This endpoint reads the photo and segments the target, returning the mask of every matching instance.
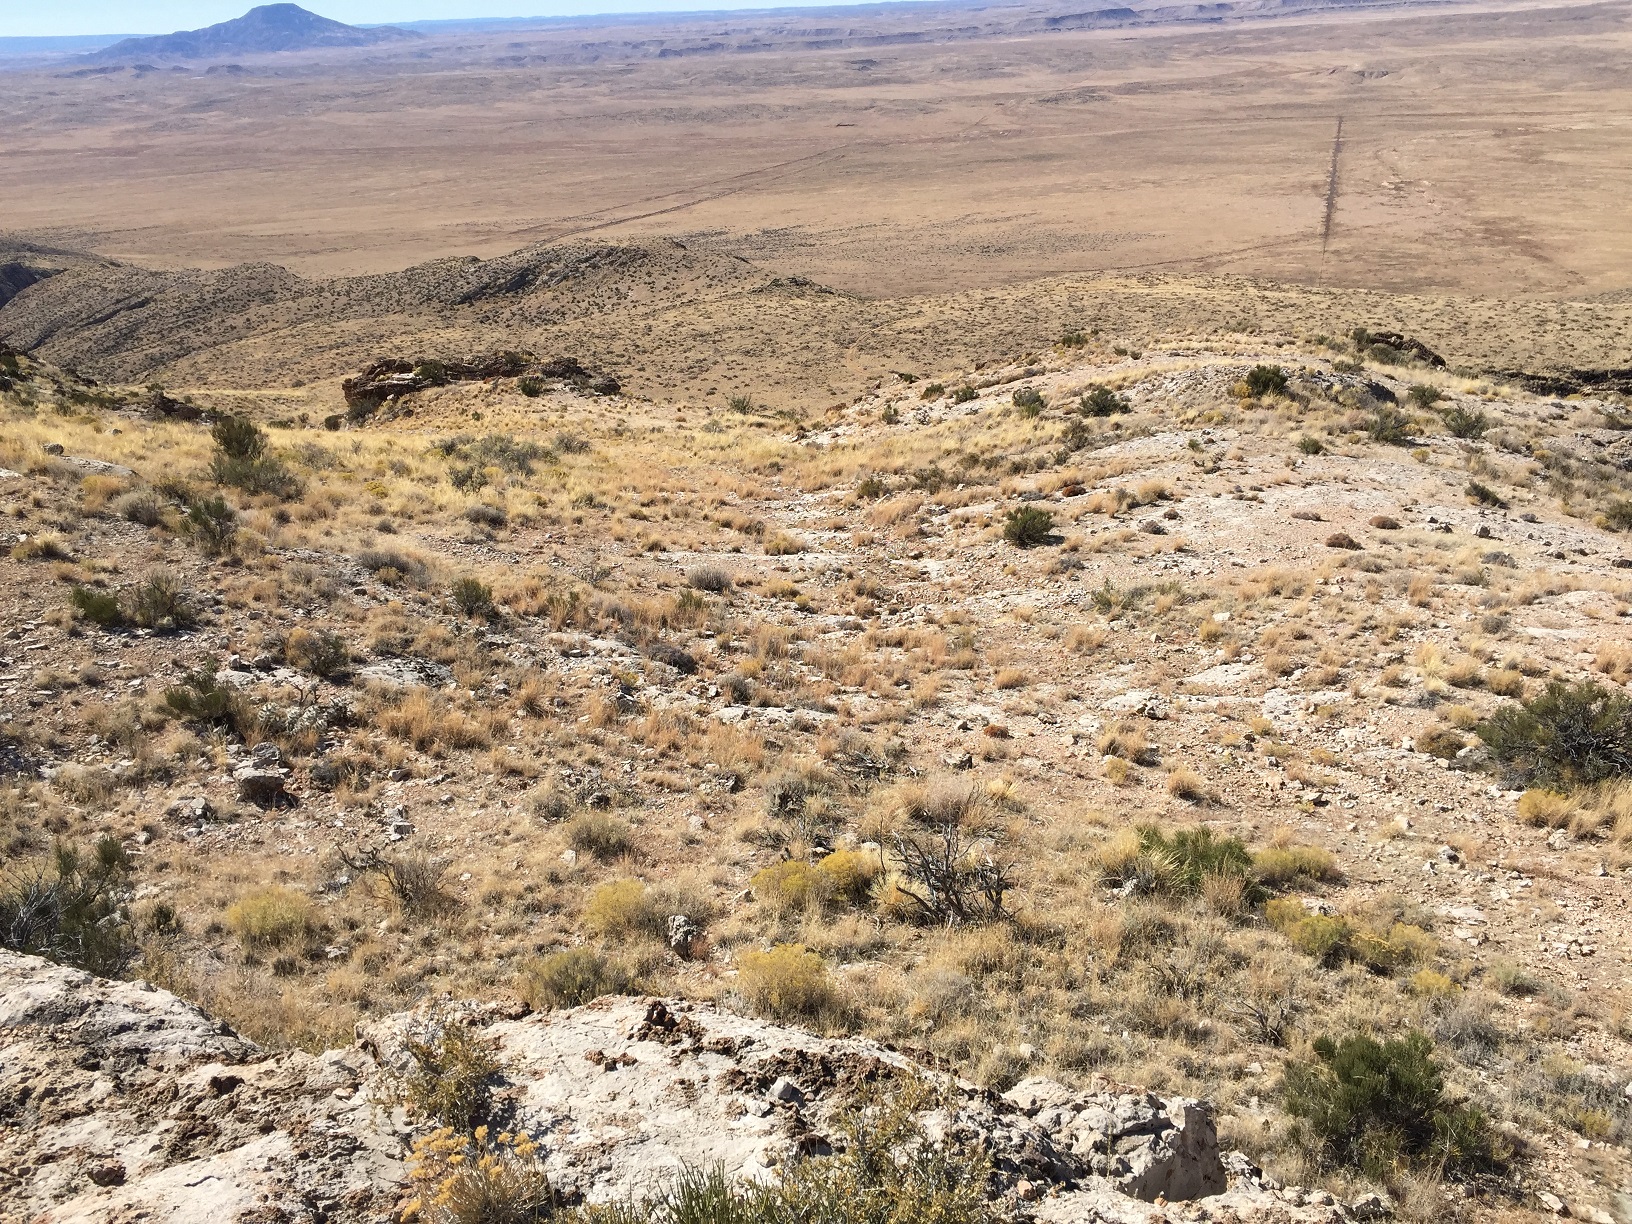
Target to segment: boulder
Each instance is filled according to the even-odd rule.
[[[1164,1099],[1149,1093],[1119,1092],[1081,1092],[1047,1079],[1026,1079],[1003,1095],[1024,1115],[1037,1121],[1053,1142],[1070,1152],[1070,1175],[1103,1178],[1121,1193],[1146,1201],[1183,1201],[1221,1193],[1226,1187],[1226,1177],[1213,1121],[1205,1103],[1189,1098]]]
[[[240,798],[263,808],[292,806],[294,801],[285,788],[285,774],[281,769],[246,765],[236,770],[233,775]]]

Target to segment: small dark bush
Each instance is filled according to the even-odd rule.
[[[81,586],[74,586],[70,593],[70,602],[75,611],[86,620],[105,628],[115,627],[123,622],[123,613],[116,595]]]
[[[1443,393],[1436,387],[1430,384],[1419,383],[1411,386],[1407,392],[1409,401],[1419,409],[1427,410],[1443,398]]]
[[[137,626],[158,631],[176,630],[193,625],[195,618],[181,580],[161,570],[147,577],[126,593],[124,603],[126,617]]]
[[[624,993],[631,985],[629,977],[601,956],[587,948],[574,948],[541,957],[523,970],[517,980],[517,992],[530,1005],[539,1010],[579,1006],[604,995]]]
[[[589,854],[603,862],[614,861],[632,852],[635,847],[633,833],[627,823],[615,817],[597,812],[585,812],[572,819],[566,827],[569,843],[576,851]]]
[[[285,499],[297,496],[303,487],[301,481],[278,460],[270,456],[253,459],[238,459],[219,454],[212,459],[211,474],[217,484],[234,487],[251,493],[268,494]]]
[[[285,639],[282,653],[286,663],[312,675],[325,678],[342,677],[349,669],[351,661],[350,651],[344,639],[338,634],[331,631],[296,628]]]
[[[165,705],[175,715],[185,720],[215,726],[239,727],[248,721],[244,700],[236,689],[219,681],[214,664],[206,663],[202,668],[184,674],[181,684],[167,689],[164,694]]]
[[[163,504],[153,490],[146,489],[137,489],[122,496],[113,503],[114,511],[128,521],[147,527],[154,527],[163,523]]]
[[[1141,891],[1193,896],[1200,894],[1210,878],[1228,878],[1241,880],[1244,900],[1260,900],[1264,891],[1256,877],[1253,855],[1238,837],[1218,837],[1206,825],[1179,830],[1168,836],[1157,825],[1142,825],[1137,828],[1138,854],[1107,864],[1107,882],[1123,884],[1138,878]]]
[[[406,1048],[414,1063],[405,1083],[407,1103],[413,1111],[463,1134],[485,1121],[492,1105],[492,1085],[501,1068],[491,1042],[472,1033],[465,1025],[455,1022],[445,1026],[438,1041],[407,1040]]]
[[[407,581],[417,584],[425,582],[429,576],[428,567],[420,558],[392,549],[370,549],[358,554],[357,560],[363,568],[382,580]]]
[[[212,436],[218,448],[211,465],[212,477],[217,484],[240,488],[248,492],[270,494],[281,497],[292,497],[300,491],[301,483],[281,462],[267,453],[267,438],[263,431],[246,417],[224,416],[212,427]]]
[[[1572,685],[1555,679],[1539,696],[1522,704],[1505,706],[1475,728],[1477,734],[1517,783],[1563,789],[1632,776],[1632,699],[1590,681]]]
[[[531,472],[533,463],[550,456],[550,449],[531,441],[519,440],[508,434],[490,434],[464,447],[464,454],[478,464],[495,466],[513,473],[526,474]]]
[[[687,576],[688,583],[693,589],[718,594],[726,593],[732,589],[733,583],[731,575],[723,569],[711,566],[700,566],[691,570]]]
[[[455,582],[450,593],[456,607],[466,616],[486,618],[494,613],[493,593],[490,587],[476,578],[466,577]]]
[[[580,436],[563,430],[554,437],[553,448],[561,454],[579,454],[587,452],[590,447],[590,443]]]
[[[1468,497],[1482,505],[1500,508],[1506,508],[1508,504],[1496,491],[1478,481],[1470,481],[1464,490]]]
[[[1038,507],[1026,506],[1010,511],[1005,519],[1003,530],[1004,538],[1011,544],[1020,548],[1031,548],[1046,542],[1055,527],[1052,514]]]
[[[916,469],[912,475],[912,482],[914,487],[927,493],[934,494],[940,492],[949,482],[948,476],[938,464],[932,464]]]
[[[253,460],[261,458],[266,451],[267,439],[263,431],[246,417],[227,415],[219,419],[212,428],[212,438],[223,455],[233,460]]]
[[[1088,336],[1081,329],[1065,333],[1058,342],[1059,346],[1063,348],[1076,349],[1085,347],[1088,343]]]
[[[1325,446],[1320,440],[1308,435],[1304,435],[1299,438],[1297,445],[1300,452],[1306,455],[1318,455],[1325,452]]]
[[[1484,1113],[1469,1105],[1452,1103],[1446,1096],[1442,1075],[1432,1056],[1432,1041],[1419,1031],[1382,1042],[1360,1033],[1336,1041],[1324,1036],[1313,1043],[1317,1061],[1291,1065],[1286,1072],[1284,1103],[1289,1114],[1304,1120],[1328,1160],[1358,1169],[1377,1179],[1415,1168],[1430,1169],[1454,1177],[1494,1170],[1504,1162],[1504,1154]]]
[[[217,556],[230,551],[236,539],[239,517],[236,510],[219,495],[199,499],[190,504],[182,526],[197,542],[206,555]]]
[[[1021,416],[1028,419],[1037,417],[1045,406],[1045,400],[1040,391],[1033,387],[1022,387],[1015,390],[1012,395],[1012,401]]]
[[[858,498],[872,500],[882,497],[888,493],[888,486],[884,479],[875,474],[869,474],[861,479],[856,486],[856,494]]]
[[[1471,411],[1457,404],[1442,412],[1441,417],[1452,436],[1461,439],[1477,439],[1483,436],[1490,424],[1488,416],[1482,411]]]
[[[534,376],[525,376],[517,380],[517,389],[525,396],[531,398],[539,397],[545,389],[544,379]]]
[[[1618,499],[1610,503],[1605,509],[1602,516],[1604,524],[1609,530],[1620,531],[1632,530],[1632,500]]]
[[[952,394],[951,399],[954,404],[961,404],[975,400],[978,396],[978,392],[972,386],[964,385],[956,389]]]
[[[1271,395],[1284,394],[1288,384],[1288,374],[1281,366],[1258,364],[1248,371],[1245,379],[1250,395],[1255,398]]]
[[[504,507],[486,504],[477,504],[468,507],[464,512],[464,518],[472,523],[497,529],[505,526],[509,519]]]
[[[430,385],[438,386],[445,385],[451,380],[444,363],[438,360],[430,359],[419,363],[413,371],[414,376]]]
[[[726,407],[733,412],[745,414],[752,412],[754,405],[751,396],[738,394],[727,397]]]
[[[127,893],[130,862],[118,838],[103,836],[88,860],[73,848],[61,843],[54,849],[49,866],[10,867],[0,879],[0,948],[45,958],[104,976],[114,976],[130,962],[135,950],[124,905]]]
[[[1386,406],[1379,408],[1367,427],[1367,432],[1374,441],[1385,444],[1403,446],[1410,445],[1412,441],[1410,418],[1396,408]]]
[[[449,468],[448,478],[451,485],[459,492],[470,493],[476,492],[488,484],[488,476],[481,467],[474,465],[465,466],[454,465]]]
[[[1092,388],[1081,397],[1079,408],[1083,415],[1094,417],[1107,417],[1127,412],[1130,408],[1126,398],[1106,386],[1100,385]]]
[[[937,382],[933,382],[926,385],[922,390],[920,394],[921,399],[928,401],[938,399],[944,395],[946,390],[944,384]]]

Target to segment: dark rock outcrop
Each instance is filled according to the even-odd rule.
[[[468,361],[446,361],[428,358],[411,359],[385,358],[374,361],[363,372],[342,382],[342,393],[353,410],[362,409],[364,414],[388,400],[450,383],[528,376],[555,381],[597,394],[614,395],[621,389],[616,377],[586,369],[574,357],[562,357],[540,363],[532,354],[506,351],[472,357]]]

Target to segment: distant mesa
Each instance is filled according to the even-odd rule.
[[[395,27],[360,28],[325,18],[290,3],[257,6],[241,17],[201,29],[161,36],[127,39],[94,53],[90,58],[103,61],[138,57],[204,59],[226,56],[339,47],[359,47],[421,38],[419,33]]]

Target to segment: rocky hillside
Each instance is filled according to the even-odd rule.
[[[496,259],[446,258],[386,274],[317,281],[270,264],[164,271],[93,257],[23,250],[12,258],[23,268],[63,272],[0,302],[0,342],[107,382],[171,383],[220,389],[327,387],[382,355],[411,351],[445,359],[504,348],[573,355],[618,377],[637,399],[717,407],[742,394],[779,409],[822,410],[890,385],[897,371],[946,373],[1000,367],[1049,338],[1091,325],[1137,349],[1180,346],[1192,335],[1346,335],[1356,325],[1415,336],[1466,376],[1542,374],[1533,387],[1547,394],[1624,392],[1632,378],[1632,300],[1510,302],[1260,285],[1225,279],[1121,275],[1062,277],[1007,289],[871,301],[751,263],[713,236],[598,242],[588,222],[583,238],[528,247]]]
[[[323,1203],[378,1202],[425,1118],[391,1112],[414,1092],[401,1029],[459,999],[495,1051],[490,1100],[524,1115],[562,1192],[612,1195],[643,1145],[770,1170],[773,1151],[674,1138],[670,1099],[723,1122],[706,1132],[839,1146],[825,1072],[765,1055],[790,1048],[959,1075],[958,1108],[993,1159],[1000,1202],[1071,1212],[1095,1176],[1176,1196],[1156,1147],[1190,1148],[1190,1099],[1208,1100],[1214,1132],[1277,1180],[1352,1204],[1376,1193],[1405,1219],[1621,1218],[1632,1124],[1632,927],[1632,727],[1631,408],[1613,389],[1558,396],[1452,370],[1386,329],[1263,336],[1201,330],[1157,347],[1085,322],[994,363],[901,365],[852,402],[798,413],[744,396],[715,410],[620,391],[591,363],[392,347],[343,408],[339,387],[97,385],[34,354],[0,352],[0,490],[10,541],[0,565],[0,926],[10,947],[149,981],[225,1020],[262,1052],[214,1029],[180,1097],[131,1071],[131,1119],[103,1135],[114,1106],[10,1134],[30,1194],[85,1200],[81,1219],[192,1179],[285,1178]],[[634,1066],[671,1077],[617,1099],[648,1112],[582,1125],[630,1155],[597,1165],[549,1109],[589,1107]],[[74,1053],[69,1007],[26,1038],[78,1068],[35,1104],[125,1091]],[[565,1032],[588,1045],[566,1080],[542,1069]],[[1116,1198],[1114,1214],[1214,1210],[1211,1194],[1184,1209]],[[46,1135],[109,1169],[34,1154]],[[95,998],[150,993],[68,976]],[[243,1084],[209,1092],[209,1061]],[[709,1046],[774,1029],[763,1048]]]

